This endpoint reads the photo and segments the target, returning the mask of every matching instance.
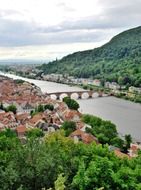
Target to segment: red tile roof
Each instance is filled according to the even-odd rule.
[[[44,115],[43,113],[39,113],[35,115],[34,114],[33,118],[30,119],[29,122],[30,123],[34,125],[35,124],[40,120],[46,117]]]
[[[85,143],[88,144],[94,141],[97,143],[98,143],[98,142],[97,138],[92,135],[82,131],[79,129],[76,130],[72,133],[71,133],[70,137],[75,137],[76,136]]]
[[[24,133],[28,130],[27,129],[24,125],[21,125],[16,128],[17,133]]]
[[[130,158],[130,156],[126,154],[121,152],[122,151],[115,149],[117,150],[114,150],[115,155],[120,158]]]

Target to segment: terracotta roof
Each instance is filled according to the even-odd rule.
[[[80,117],[81,115],[81,113],[77,111],[73,110],[68,110],[68,109],[63,113],[65,114],[63,114],[65,119],[68,120],[72,119],[77,116]]]
[[[27,113],[22,113],[20,114],[16,114],[16,119],[18,120],[22,120],[27,119],[30,115]]]
[[[35,115],[34,114],[33,118],[30,119],[29,122],[30,123],[34,125],[35,124],[40,120],[44,119],[45,118],[47,117],[42,113],[39,113]]]
[[[11,112],[8,112],[4,113],[0,113],[0,119],[1,123],[5,125],[5,126],[8,125],[12,125],[10,124],[15,123],[16,125],[16,120],[14,114]]]
[[[132,144],[130,148],[132,151],[137,152],[139,148],[138,145]]]
[[[77,122],[76,121],[76,125],[78,129],[80,129],[84,127],[86,125],[81,121]]]
[[[24,125],[21,125],[16,128],[17,133],[24,133],[28,130],[27,129]]]
[[[72,133],[71,133],[70,137],[75,137],[76,136],[85,143],[88,144],[94,141],[97,143],[98,143],[98,142],[97,138],[92,135],[82,131],[79,129],[76,130]]]
[[[115,155],[120,158],[130,158],[129,155],[126,154],[121,152],[120,150],[114,150]]]

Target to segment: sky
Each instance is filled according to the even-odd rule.
[[[107,42],[115,35],[125,30],[141,25],[141,0],[0,0],[0,60],[7,59],[27,59],[48,60],[59,59],[67,54],[88,49],[92,49],[100,46]]]

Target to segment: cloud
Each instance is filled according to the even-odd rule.
[[[104,36],[105,31],[100,30],[96,30],[99,28],[96,23],[92,25],[92,19],[87,18],[87,19],[71,22],[70,23],[66,21],[60,24],[60,25],[49,27],[42,27],[40,26],[36,23],[32,21],[15,20],[8,19],[3,18],[3,16],[0,16],[0,43],[1,47],[16,47],[20,46],[37,45],[61,44],[68,43],[93,42],[91,41],[96,42],[104,39],[105,35]]]
[[[75,11],[76,10],[68,5],[67,4],[67,3],[62,1],[62,2],[57,3],[56,6],[61,8],[63,11],[67,12],[71,12],[71,13]]]
[[[88,48],[93,46],[88,46],[89,43],[93,44],[100,43],[107,41],[112,37],[123,30],[131,28],[140,25],[141,17],[141,0],[118,0],[120,1],[114,0],[84,0],[83,2],[79,0],[53,0],[54,4],[51,2],[49,6],[42,4],[46,0],[41,0],[41,4],[38,0],[36,0],[37,5],[35,10],[30,9],[26,10],[26,6],[32,1],[30,0],[24,5],[24,9],[19,8],[19,10],[12,8],[2,8],[2,4],[0,11],[0,47],[12,48],[17,47],[38,46],[39,50],[43,46],[57,45],[63,48],[64,47],[64,52],[68,52],[65,48],[69,48],[64,44],[75,47],[74,44],[79,43],[80,50],[83,50],[86,43]],[[26,52],[26,53],[18,54],[25,56],[25,54],[31,54]],[[32,2],[31,9],[35,1]],[[49,8],[55,6],[53,10]],[[44,5],[46,8],[42,9]],[[86,5],[83,7],[80,5]],[[43,20],[43,22],[39,21]]]

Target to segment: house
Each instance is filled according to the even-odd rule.
[[[28,118],[29,120],[31,116],[29,115],[31,114],[25,113],[17,113],[16,115],[16,119],[19,124],[25,124],[28,120]]]
[[[114,146],[110,145],[109,147],[109,151],[114,152],[114,154],[118,157],[123,159],[124,158],[130,158],[130,156],[129,155],[122,152],[121,151],[120,149]]]
[[[25,135],[27,131],[27,128],[23,125],[19,125],[16,129],[17,136],[20,138],[23,138]]]
[[[97,138],[92,135],[80,130],[81,129],[79,129],[75,130],[72,134],[71,132],[70,136],[73,140],[74,139],[75,144],[76,143],[80,141],[81,141],[86,144],[91,144],[89,143],[96,142],[98,145],[98,141]]]
[[[30,113],[33,109],[34,111],[34,107],[28,102],[26,102],[22,104],[22,107],[24,111],[25,112]]]
[[[60,119],[59,115],[54,111],[50,112],[49,110],[49,113],[45,111],[44,113],[39,113],[35,115],[26,122],[26,126],[28,127],[35,128],[33,127],[43,128],[41,127],[46,124],[43,123],[48,123],[48,125],[55,125],[59,126],[63,123],[62,122]]]
[[[44,120],[46,119],[43,113],[39,113],[35,115],[31,118],[30,118],[28,122],[26,123],[27,127],[31,127],[32,128],[37,126],[35,125],[37,125],[39,121]]]
[[[86,128],[92,129],[90,128],[93,128],[89,125],[85,123],[80,120],[81,121],[75,122],[76,124],[76,128],[82,130],[80,131],[86,132]]]
[[[83,85],[88,85],[88,79],[81,79]]]
[[[51,132],[54,132],[60,128],[59,125],[55,124],[48,123],[43,120],[39,120],[35,125],[35,127],[39,128],[40,129],[45,132],[49,132],[47,133]]]
[[[130,148],[128,151],[128,155],[131,157],[137,157],[139,149],[140,151],[141,149],[141,145],[139,144],[135,144],[131,143]]]
[[[129,160],[130,156],[124,153],[117,149],[116,150],[115,148],[114,153],[117,157],[124,159],[122,158],[128,158]]]
[[[119,90],[120,89],[120,85],[115,82],[105,82],[105,88],[109,88],[115,90]]]
[[[21,105],[17,102],[15,100],[14,105],[16,106],[17,110],[16,112],[24,112],[24,110]]]
[[[4,129],[4,123],[3,125],[0,121],[0,131]]]
[[[68,109],[64,111],[62,117],[64,121],[67,120],[71,121],[78,122],[80,121],[81,113],[75,110],[70,110]]]
[[[43,131],[48,131],[49,124],[45,122],[42,120],[43,121],[39,121],[36,125],[36,127],[42,130]]]
[[[97,86],[101,86],[101,81],[97,79],[96,78],[93,82],[93,85]]]
[[[138,87],[131,86],[131,88],[130,86],[128,90],[130,91],[128,92],[135,93],[141,94],[141,88],[136,88]]]
[[[12,113],[14,112],[7,112],[5,113],[0,113],[0,118],[1,128],[3,125],[3,128],[13,128],[17,127],[18,123],[17,122],[14,114]]]

